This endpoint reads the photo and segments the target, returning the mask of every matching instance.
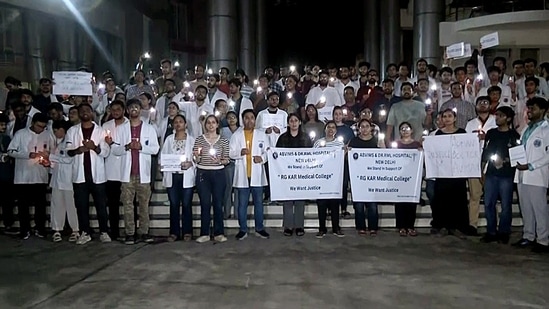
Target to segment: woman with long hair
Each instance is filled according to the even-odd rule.
[[[170,102],[167,109],[168,113],[167,117],[160,120],[157,127],[157,134],[160,139],[161,146],[168,136],[174,133],[173,121],[176,115],[178,115],[180,112],[179,104],[175,102]]]
[[[302,126],[302,129],[305,133],[311,140],[314,143],[324,135],[324,123],[319,120],[318,111],[313,104],[306,105],[304,122]]]

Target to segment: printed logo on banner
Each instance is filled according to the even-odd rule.
[[[273,156],[272,154],[273,158],[274,159],[276,160],[278,157],[278,152],[273,152]]]
[[[263,148],[263,144],[261,141],[259,144],[259,148]]]
[[[353,159],[356,160],[360,157],[359,156],[358,153],[354,153],[353,155]]]

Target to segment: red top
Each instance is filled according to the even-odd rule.
[[[132,149],[131,152],[131,176],[139,176],[140,174],[139,161],[139,150]],[[133,142],[134,140],[139,141],[143,121],[137,126],[131,126],[131,136]]]

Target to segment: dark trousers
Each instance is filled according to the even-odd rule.
[[[340,204],[342,213],[347,211],[348,198],[349,178],[350,180],[348,162],[349,161],[345,160],[344,163],[343,185],[342,192],[342,197],[340,201]]]
[[[5,182],[1,181],[0,184],[0,189],[2,193],[0,195],[0,203],[2,210],[2,216],[3,222],[5,227],[9,227],[13,226],[14,222],[14,215],[15,197],[14,186],[13,181],[9,182]]]
[[[270,180],[267,185],[268,186],[265,186],[263,191],[264,199],[266,200],[270,199]],[[265,170],[267,179],[270,179],[269,172],[268,163],[265,163]],[[236,203],[235,204],[236,206]]]
[[[224,170],[209,170],[197,169],[196,184],[201,206],[201,232],[200,236],[210,235],[211,209],[213,205],[214,218],[213,219],[214,225],[213,236],[224,235],[223,206],[223,200],[226,184]]]
[[[339,221],[339,207],[340,199],[326,199],[322,200],[320,198],[317,202],[318,211],[319,219],[319,231],[322,232],[327,233],[326,221],[327,217],[327,210],[329,209],[331,212],[331,216],[332,230],[335,232],[340,230]]]
[[[192,208],[193,188],[183,188],[184,174],[172,174],[172,187],[167,188],[168,197],[170,202],[170,235],[176,235],[179,239],[181,236],[181,226],[185,236],[187,234],[192,235],[193,230],[192,221],[193,223],[192,212]],[[181,206],[183,210],[181,215]]]
[[[379,227],[379,221],[378,204],[374,202],[354,202],[355,216],[355,225],[357,230],[362,231],[368,230],[373,231],[377,231]],[[366,217],[368,222],[368,228],[366,225]]]
[[[23,234],[31,231],[31,224],[30,207],[34,205],[34,213],[35,229],[44,235],[45,231],[46,211],[47,199],[46,201],[47,188],[47,184],[17,184],[18,200],[18,215],[20,223],[20,232]]]
[[[92,195],[97,214],[97,218],[99,222],[100,233],[108,233],[108,218],[106,206],[106,184],[95,184],[89,180],[83,183],[74,183],[73,186],[75,202],[75,205],[77,209],[78,219],[80,230],[91,235],[92,231],[90,227],[89,202],[89,196]]]
[[[414,229],[415,222],[416,220],[416,216],[417,204],[413,203],[395,203],[395,209],[396,225],[397,229]]]
[[[434,191],[434,199],[431,206],[433,219],[431,224],[433,228],[439,229],[443,228],[450,229],[458,229],[466,232],[469,225],[469,219],[467,193],[467,179],[460,179],[437,178],[435,182]]]
[[[113,240],[119,238],[120,234],[119,230],[120,212],[121,186],[121,182],[117,181],[107,181],[106,186],[106,194],[107,200],[108,212],[110,231],[110,235]]]

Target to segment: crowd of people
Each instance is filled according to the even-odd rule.
[[[237,218],[240,228],[235,239],[242,240],[248,236],[247,217],[250,194],[253,202],[255,235],[270,238],[263,224],[264,201],[269,200],[268,147],[298,148],[330,147],[421,149],[424,135],[477,134],[482,154],[482,178],[426,178],[426,191],[432,211],[431,233],[438,236],[453,235],[461,238],[477,234],[481,199],[483,195],[487,229],[480,241],[509,243],[511,231],[513,191],[517,190],[524,227],[521,239],[514,244],[520,247],[532,247],[535,252],[549,252],[549,213],[547,203],[547,188],[549,184],[549,158],[548,87],[549,63],[538,65],[535,59],[516,60],[507,69],[507,59],[498,57],[487,68],[481,50],[461,66],[452,68],[449,62],[439,69],[421,58],[416,62],[414,78],[408,63],[390,64],[383,73],[361,60],[356,65],[322,68],[318,66],[267,68],[253,83],[242,69],[231,71],[223,67],[215,74],[200,64],[180,79],[169,58],[161,61],[162,75],[152,81],[141,69],[135,72],[131,84],[119,87],[110,71],[104,74],[89,96],[56,96],[52,94],[52,79],[42,77],[38,93],[20,88],[21,82],[11,76],[4,79],[9,92],[4,111],[0,115],[1,157],[0,170],[2,214],[5,234],[19,234],[21,238],[46,237],[46,194],[51,186],[50,218],[53,242],[61,241],[66,218],[72,231],[69,241],[82,245],[91,241],[90,214],[90,194],[96,211],[101,243],[119,239],[128,244],[154,241],[149,232],[149,202],[157,175],[168,192],[170,215],[169,241],[225,242],[224,219]],[[333,235],[343,237],[340,218],[348,218],[349,169],[347,161],[342,169],[344,176],[341,200],[317,200],[319,224],[318,239],[327,235],[326,219],[329,214]],[[375,236],[379,228],[377,202],[357,202],[353,204],[357,234]],[[304,236],[304,201],[283,201],[283,235]],[[416,203],[396,203],[395,207],[396,227],[400,236],[416,236]],[[200,202],[200,234],[193,236],[191,203],[196,189]],[[510,162],[509,148],[524,145],[527,162]],[[180,155],[180,169],[167,171],[162,165],[162,156]],[[123,207],[124,232],[119,231],[120,203]],[[13,208],[18,208],[19,229],[14,227]],[[35,208],[33,228],[28,209]],[[277,117],[285,120],[275,125],[268,121]],[[501,205],[501,214],[497,213],[498,200]]]

